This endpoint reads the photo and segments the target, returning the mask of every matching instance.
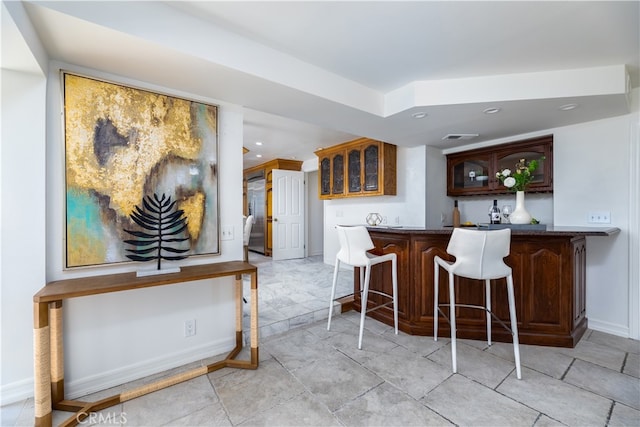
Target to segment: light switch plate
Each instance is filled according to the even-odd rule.
[[[234,231],[233,226],[222,226],[221,231],[222,233],[221,240],[233,240],[234,238]]]
[[[587,219],[588,223],[597,223],[610,224],[611,220],[610,211],[594,211],[588,213],[588,217]]]

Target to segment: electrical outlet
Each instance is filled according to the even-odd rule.
[[[188,337],[195,336],[196,334],[196,321],[195,319],[191,319],[189,320],[185,320],[184,323],[184,337]]]
[[[589,212],[588,215],[588,223],[604,223],[608,224],[611,223],[610,211],[595,211],[593,212]]]
[[[234,231],[233,226],[223,226],[221,229],[222,233],[221,240],[233,240],[234,238]]]

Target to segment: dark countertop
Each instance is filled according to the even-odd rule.
[[[512,228],[512,235],[528,235],[551,236],[611,236],[619,233],[620,229],[616,227],[595,227],[573,226],[559,226],[547,225],[545,229],[524,229]],[[368,230],[379,232],[386,232],[400,234],[450,234],[454,227],[431,228],[404,226],[367,226]],[[463,227],[473,229],[488,229],[485,227]]]

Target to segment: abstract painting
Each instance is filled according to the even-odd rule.
[[[183,211],[186,218],[189,242],[189,255],[219,254],[219,239],[217,106],[211,105],[63,72],[64,100],[66,216],[66,268],[82,267],[124,262],[129,262],[124,242],[129,236],[125,230],[134,230],[139,226],[129,217],[138,205],[147,197],[155,194],[166,195],[177,202],[177,208]]]

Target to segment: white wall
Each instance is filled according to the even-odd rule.
[[[307,256],[323,255],[324,241],[324,230],[323,226],[324,210],[324,206],[318,195],[318,184],[319,174],[317,170],[306,172],[305,175],[307,198],[307,203],[306,210],[307,214],[306,218],[307,238],[306,242],[307,248]]]
[[[12,401],[12,396],[25,397],[33,393],[33,295],[45,284],[45,243],[46,239],[45,222],[45,108],[46,80],[43,75],[28,74],[1,69],[2,90],[0,164],[1,201],[0,218],[0,257],[1,365],[0,395],[4,404]]]
[[[46,282],[67,278],[98,275],[137,270],[139,264],[129,263],[106,267],[72,270],[63,270],[64,226],[64,145],[61,115],[61,88],[59,68],[167,94],[219,105],[218,134],[220,218],[221,226],[233,226],[236,239],[221,242],[221,255],[192,257],[185,264],[242,260],[242,112],[240,107],[176,91],[65,64],[51,63],[44,97],[45,81],[3,70],[2,149],[2,342],[2,404],[30,396],[33,392],[32,297]],[[65,333],[65,374],[67,397],[75,397],[193,361],[206,356],[228,352],[235,344],[235,308],[232,278],[228,278],[74,299],[65,303],[64,323]],[[197,323],[197,335],[189,338],[183,338],[183,322],[194,318]]]
[[[616,118],[591,122],[582,125],[559,128],[554,131],[554,194],[555,204],[554,215],[556,225],[569,225],[588,226],[587,215],[589,211],[611,211],[611,225],[622,229],[620,234],[609,238],[591,237],[587,239],[587,314],[590,327],[619,335],[628,336],[630,323],[628,300],[631,287],[639,285],[630,283],[628,270],[630,242],[629,193],[630,184],[629,159],[630,147],[632,143],[630,131],[630,115]]]
[[[426,161],[426,146],[410,148],[397,147],[397,196],[386,196],[351,198],[328,200],[324,201],[324,262],[330,264],[335,263],[335,256],[339,248],[337,236],[334,229],[335,225],[346,225],[365,224],[366,215],[371,212],[376,212],[385,217],[388,225],[397,225],[422,227],[426,225],[425,195],[426,189],[425,173]]]

